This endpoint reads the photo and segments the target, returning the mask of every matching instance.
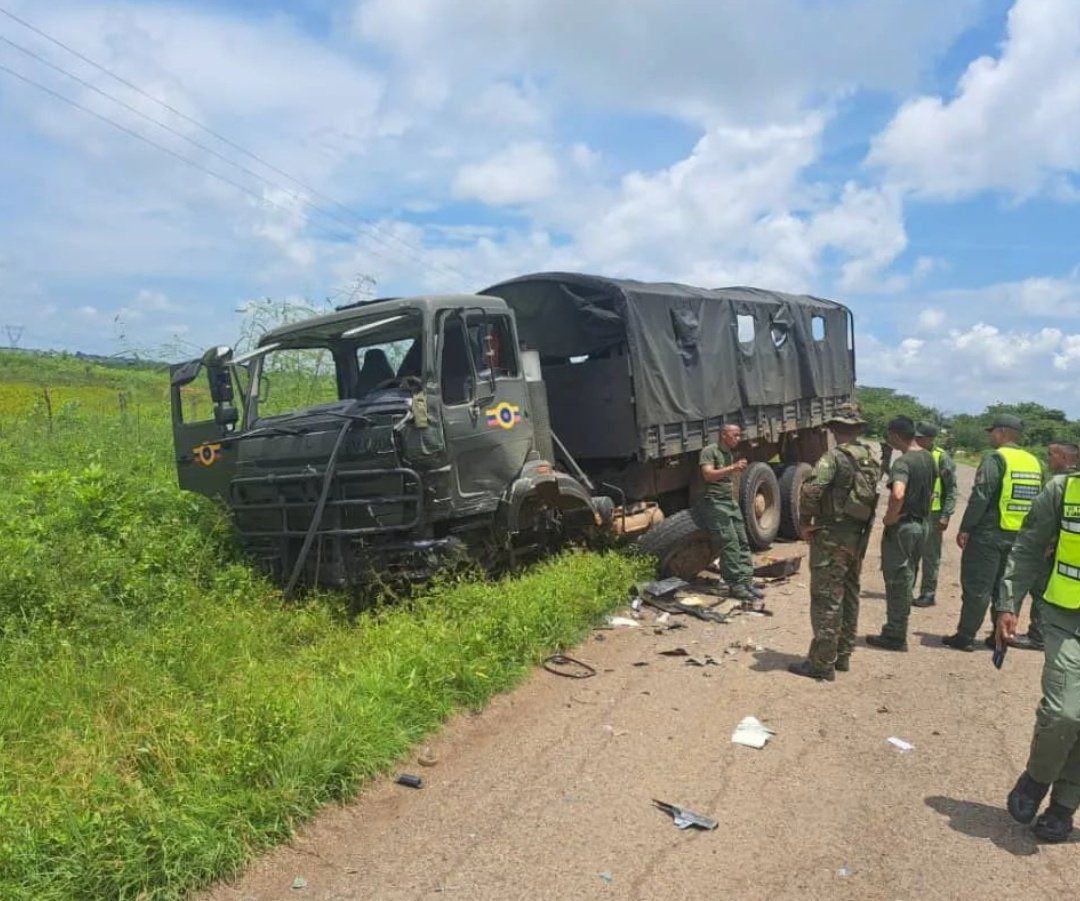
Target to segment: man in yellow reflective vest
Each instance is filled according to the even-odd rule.
[[[1044,577],[1031,589],[1031,603],[1028,630],[1026,634],[1016,635],[1011,642],[1013,647],[1040,651],[1044,649],[1044,635],[1042,626],[1043,590],[1051,575],[1051,560],[1046,559]],[[1075,443],[1067,441],[1055,441],[1048,446],[1047,463],[1051,476],[1076,472],[1080,450]]]
[[[919,561],[922,571],[920,595],[911,602],[917,607],[930,607],[936,603],[936,591],[942,551],[942,538],[955,511],[956,503],[956,468],[951,456],[942,449],[935,446],[938,429],[933,423],[921,421],[916,424],[916,441],[920,447],[932,454],[936,465],[937,477],[934,485],[926,537],[920,553]]]
[[[987,429],[992,450],[984,455],[976,474],[973,488],[956,540],[962,550],[961,567],[962,607],[956,633],[943,639],[944,646],[963,651],[973,651],[975,637],[985,618],[987,610],[998,593],[1009,553],[1026,515],[1042,487],[1042,466],[1034,455],[1017,446],[1024,426],[1019,417],[1000,413]],[[985,641],[988,646],[993,647],[994,637],[992,632]],[[992,617],[996,622],[996,612],[992,610]]]
[[[1053,842],[1065,841],[1073,830],[1073,816],[1080,803],[1080,474],[1055,475],[1034,501],[1010,555],[1001,590],[994,602],[997,616],[996,643],[1002,648],[1015,637],[1018,610],[1025,593],[1046,584],[1042,611],[1045,645],[1041,700],[1036,713],[1036,723],[1027,766],[1008,797],[1008,811],[1018,822],[1031,823],[1048,791],[1051,797],[1048,808],[1035,822],[1034,831],[1039,838]],[[1048,553],[1051,561],[1050,581],[1045,581]]]

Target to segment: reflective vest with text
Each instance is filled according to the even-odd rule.
[[[1045,601],[1060,607],[1073,610],[1080,609],[1080,476],[1072,475],[1066,481],[1060,529],[1051,577],[1044,594]]]
[[[941,462],[943,451],[938,448],[934,448],[931,452],[934,459],[936,471],[936,476],[933,488],[931,507],[931,513],[939,513],[942,509],[943,489],[941,477]]]
[[[1038,459],[1030,453],[1017,447],[1008,446],[997,449],[997,454],[1004,460],[1005,468],[999,505],[1000,528],[1004,531],[1015,532],[1019,531],[1034,499],[1042,489],[1043,482],[1042,469]]]

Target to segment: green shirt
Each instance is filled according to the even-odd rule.
[[[906,484],[906,489],[900,516],[924,519],[929,516],[936,473],[936,468],[932,455],[926,450],[919,449],[906,452],[893,462],[889,478],[889,486],[898,483]]]
[[[959,529],[963,533],[984,532],[1000,532],[999,502],[1006,467],[1004,460],[996,451],[990,451],[984,454],[976,473],[972,490]]]
[[[711,444],[702,449],[699,459],[699,466],[704,467],[708,465],[721,469],[732,465],[734,461],[734,456],[732,452],[716,444]],[[705,486],[705,496],[712,500],[728,500],[733,498],[733,483],[732,478],[729,474],[718,481],[706,481]]]

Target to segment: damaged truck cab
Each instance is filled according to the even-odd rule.
[[[173,426],[180,485],[226,502],[245,548],[291,590],[302,584],[349,585],[365,581],[368,575],[416,577],[462,555],[488,566],[537,555],[605,528],[641,539],[667,574],[691,575],[709,562],[711,547],[690,513],[700,482],[697,455],[731,421],[743,427],[741,454],[751,461],[738,489],[752,543],[760,550],[780,535],[796,538],[799,489],[811,465],[828,445],[826,419],[854,393],[854,331],[849,310],[831,301],[748,288],[707,289],[609,279],[569,273],[542,273],[497,284],[478,294],[381,299],[348,305],[332,313],[273,329],[243,356],[220,347],[172,369]]]

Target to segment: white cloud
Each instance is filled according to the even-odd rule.
[[[919,313],[917,321],[917,326],[920,331],[931,332],[937,332],[943,327],[947,320],[947,317],[943,310],[932,308],[926,308]]]
[[[925,198],[955,199],[986,190],[1002,190],[1024,198],[1041,191],[1067,199],[1077,199],[1078,193],[1072,178],[1080,167],[1080,11],[1075,0],[1018,0],[1009,15],[1007,38],[998,57],[981,57],[970,64],[960,80],[955,98],[924,96],[906,102],[873,144],[868,162],[885,170],[888,179]]]
[[[477,200],[490,205],[522,204],[544,200],[557,190],[560,173],[558,164],[547,148],[538,141],[512,144],[482,162],[463,166],[453,180],[453,194],[460,198]]]

